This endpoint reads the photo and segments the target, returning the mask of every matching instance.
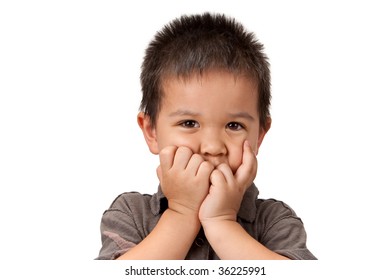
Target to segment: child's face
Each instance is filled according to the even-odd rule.
[[[162,149],[168,146],[185,146],[189,148],[195,153],[199,154],[206,160],[216,166],[222,163],[227,163],[234,173],[242,163],[243,143],[248,140],[252,149],[256,154],[266,131],[260,128],[257,104],[257,88],[252,81],[244,76],[235,76],[231,73],[219,71],[210,71],[200,76],[193,76],[186,80],[178,79],[168,79],[163,85],[164,94],[155,127],[148,126],[149,120],[140,114],[138,120],[140,125],[144,132],[149,147],[152,153],[158,154]]]

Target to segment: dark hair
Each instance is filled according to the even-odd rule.
[[[263,45],[257,41],[253,33],[247,32],[242,25],[233,19],[220,14],[205,13],[200,15],[186,15],[174,20],[157,33],[147,48],[142,66],[141,81],[143,95],[140,107],[141,111],[145,112],[151,119],[152,126],[155,126],[163,95],[162,86],[163,79],[174,76],[184,78],[196,73],[201,75],[205,70],[216,69],[223,69],[235,74],[247,74],[256,83],[258,90],[258,106],[260,125],[265,128],[269,110],[271,96],[270,89],[270,73],[268,60],[263,51]]]

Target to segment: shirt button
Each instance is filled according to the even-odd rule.
[[[204,241],[203,239],[199,237],[200,238],[196,238],[195,243],[198,247],[199,247],[203,246],[205,242]]]

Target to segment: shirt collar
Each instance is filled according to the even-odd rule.
[[[238,217],[248,222],[253,222],[255,218],[256,214],[256,200],[259,192],[256,186],[252,183],[245,193],[238,213]],[[163,213],[167,209],[168,205],[167,200],[162,191],[159,184],[157,193],[155,193],[150,201],[150,205],[152,213],[156,216]]]
[[[155,193],[150,201],[151,212],[156,216],[163,213],[167,208],[168,206],[167,200],[163,193],[160,185],[159,184],[157,193]]]
[[[256,201],[259,194],[259,192],[257,188],[254,183],[252,183],[245,193],[238,213],[238,217],[248,222],[252,222],[255,220],[256,214]]]

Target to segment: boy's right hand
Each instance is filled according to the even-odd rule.
[[[199,209],[209,191],[210,183],[210,176],[215,167],[211,163],[204,160],[201,155],[193,153],[190,148],[182,146],[183,147],[169,146],[162,149],[159,154],[160,160],[160,165],[157,169],[157,173],[162,190],[168,201],[168,207],[172,210],[186,215],[191,214],[198,215]]]

